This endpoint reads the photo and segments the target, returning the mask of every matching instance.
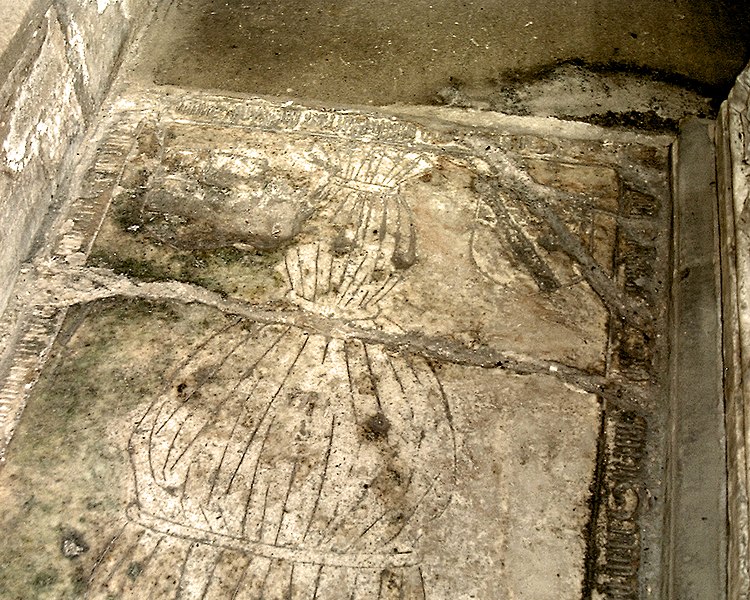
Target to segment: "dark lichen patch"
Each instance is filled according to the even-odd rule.
[[[149,282],[173,279],[170,275],[169,270],[148,261],[119,256],[115,254],[111,255],[101,252],[93,252],[89,259],[89,265],[95,267],[109,268],[118,274],[125,275],[142,281]]]
[[[284,279],[274,268],[283,261],[283,250],[279,248],[263,251],[245,243],[239,247],[229,243],[210,226],[200,227],[201,233],[190,238],[193,245],[173,245],[168,235],[158,236],[160,230],[171,231],[184,219],[178,215],[160,214],[146,214],[145,209],[149,175],[146,169],[133,168],[126,173],[127,185],[114,199],[108,216],[99,234],[88,262],[90,266],[108,268],[119,274],[147,282],[174,280],[201,286],[224,295],[232,295],[255,301],[266,300],[268,294],[283,287]]]
[[[630,189],[626,189],[623,194],[623,211],[625,215],[633,217],[658,217],[660,209],[658,199],[652,196]]]
[[[322,189],[308,179],[305,171],[295,170],[292,165],[271,167],[266,159],[252,165],[230,153],[212,152],[203,147],[209,139],[201,139],[199,149],[194,146],[199,140],[192,139],[192,133],[180,136],[176,147],[167,148],[159,162],[143,161],[129,166],[121,178],[119,190],[113,197],[111,210],[114,222],[125,232],[138,233],[152,241],[184,250],[203,249],[211,250],[234,244],[250,245],[266,250],[272,250],[288,242],[299,233],[321,199]],[[248,172],[243,175],[237,173],[237,165],[233,168],[218,165],[221,161],[242,162]]]
[[[114,219],[120,228],[126,231],[129,231],[139,227],[142,221],[142,213],[140,208],[135,201],[136,197],[134,195],[133,202],[118,206],[114,209]]]
[[[124,230],[129,230],[139,227],[143,220],[143,211],[150,172],[144,168],[126,170],[119,184],[124,188],[113,200],[112,214],[116,223]]]
[[[368,441],[375,441],[387,439],[388,433],[392,425],[383,412],[379,412],[368,417],[362,424],[362,436]]]
[[[595,113],[582,117],[564,115],[560,117],[567,120],[577,120],[604,127],[612,128],[633,129],[656,133],[676,133],[679,129],[679,122],[675,119],[662,117],[655,110],[641,111],[630,110],[617,112],[613,111],[607,111],[603,113]]]
[[[59,574],[54,570],[48,569],[39,571],[33,576],[32,583],[33,589],[41,593],[46,589],[53,585],[58,580]]]
[[[127,575],[129,579],[135,581],[142,572],[143,570],[143,564],[139,562],[135,561],[130,563],[127,570]]]
[[[129,476],[127,446],[127,432],[145,404],[162,388],[162,374],[182,359],[175,347],[193,348],[208,327],[223,327],[226,318],[212,310],[195,306],[117,298],[71,309],[41,378],[34,389],[7,454],[7,460],[0,474],[0,530],[8,533],[0,547],[0,597],[12,599],[41,599],[70,600],[83,597],[93,563],[116,533],[126,505]]]
[[[592,62],[579,59],[560,60],[536,67],[515,69],[504,72],[498,82],[505,85],[518,87],[522,84],[534,83],[540,80],[554,80],[565,67],[574,67],[594,74],[615,76],[626,74],[632,74],[684,88],[706,97],[726,94],[726,90],[720,88],[677,73],[648,67],[630,62],[615,61],[597,62]]]
[[[654,369],[654,342],[652,333],[628,326],[622,326],[617,347],[616,366],[630,378],[636,381],[645,381],[649,380]]]
[[[683,117],[694,115],[700,117],[715,116],[718,106],[714,99],[726,97],[726,91],[717,94],[717,89],[669,72],[645,68],[633,63],[623,62],[594,63],[580,60],[556,61],[529,69],[507,71],[482,83],[466,84],[453,78],[435,97],[436,102],[453,106],[496,111],[517,115],[554,116],[561,119],[587,122],[606,127],[631,128],[652,132],[674,133]]]

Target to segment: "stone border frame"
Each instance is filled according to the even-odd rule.
[[[726,488],[725,419],[722,396],[721,322],[718,213],[713,135],[714,122],[693,118],[682,121],[680,135],[673,149],[673,167],[674,207],[671,300],[669,414],[666,423],[668,442],[666,477],[666,519],[663,568],[663,598],[726,598]]]

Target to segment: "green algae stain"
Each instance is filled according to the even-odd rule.
[[[166,281],[170,280],[193,284],[225,296],[232,296],[252,302],[264,302],[279,296],[285,288],[285,280],[276,267],[284,261],[284,249],[269,251],[241,250],[231,246],[208,249],[182,250],[154,243],[141,235],[125,233],[108,227],[99,238],[88,262],[89,266],[108,268],[119,274],[145,282]]]
[[[205,307],[116,298],[71,309],[40,380],[32,392],[0,474],[0,530],[7,534],[0,548],[0,599],[66,599],[81,598],[95,562],[122,524],[129,497],[130,473],[127,445],[130,430],[148,403],[162,389],[164,376],[182,357],[180,348],[192,348],[207,331],[225,324],[225,316]]]

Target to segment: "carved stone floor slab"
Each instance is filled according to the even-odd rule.
[[[41,598],[488,599],[636,598],[649,579],[638,564],[658,554],[661,486],[660,438],[648,434],[662,419],[670,204],[667,145],[653,137],[574,139],[561,128],[516,131],[207,95],[173,90],[126,95],[112,106],[82,161],[58,235],[30,269],[23,297],[28,320],[0,398],[7,451],[0,479],[3,531],[9,532],[0,553],[0,596]]]

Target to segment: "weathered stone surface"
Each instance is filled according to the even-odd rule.
[[[0,121],[0,176],[3,192],[0,216],[3,242],[0,248],[0,271],[3,283],[0,294],[0,307],[4,307],[20,262],[25,259],[38,228],[50,204],[57,187],[58,169],[62,166],[71,142],[81,131],[81,108],[74,89],[74,73],[65,58],[65,41],[57,22],[56,13],[51,9],[44,18],[43,29],[45,36],[37,55],[29,60],[28,72],[16,89],[11,91]]]
[[[137,598],[153,591],[160,596],[441,599],[470,598],[580,598],[583,593],[637,590],[642,518],[652,510],[641,474],[647,422],[658,398],[659,342],[653,332],[663,323],[667,238],[643,233],[667,229],[669,198],[649,161],[668,152],[663,145],[644,155],[629,142],[594,144],[547,134],[507,135],[457,127],[448,134],[403,119],[172,91],[169,96],[139,91],[121,100],[103,126],[95,154],[72,189],[79,193],[48,262],[38,264],[32,303],[67,317],[7,454],[0,478],[7,527],[19,532],[0,558],[8,594]],[[652,174],[639,193],[651,213],[634,215],[625,191],[637,169]],[[647,269],[622,246],[632,240],[649,249],[655,264]],[[8,388],[25,398],[28,389],[14,381]],[[637,351],[625,333],[641,334]],[[637,370],[620,357],[638,357]]]
[[[747,455],[750,439],[748,408],[750,404],[750,382],[747,377],[750,360],[750,308],[748,304],[750,280],[750,226],[747,220],[747,213],[750,200],[750,170],[748,166],[750,131],[748,124],[750,96],[750,70],[746,69],[740,76],[728,99],[722,106],[718,123],[717,144],[721,226],[722,230],[722,285],[724,334],[725,386],[729,489],[729,597],[733,599],[747,599],[750,595],[750,502],[748,494],[748,478],[750,466]]]
[[[28,40],[34,37],[33,31],[36,27],[40,16],[47,10],[49,3],[42,0],[4,0],[0,5],[0,12],[4,16],[0,23],[0,81],[4,82],[22,54],[26,45],[31,45]]]
[[[142,16],[155,4],[154,0],[98,0],[94,2],[87,0],[68,0],[60,4],[60,23],[65,33],[67,41],[66,51],[68,59],[76,74],[79,95],[85,98],[86,106],[93,108],[99,106],[109,88],[125,46],[130,37],[134,26]]]
[[[576,0],[577,4],[482,0],[464,3],[420,1],[382,5],[359,0],[341,0],[334,5],[324,0],[249,3],[175,0],[163,4],[161,22],[144,40],[139,77],[152,82],[202,89],[220,89],[344,105],[432,104],[439,100],[459,106],[490,107],[507,113],[547,115],[609,116],[609,122],[632,126],[658,124],[660,116],[674,119],[709,108],[705,100],[679,87],[659,83],[666,73],[677,73],[710,84],[728,85],[741,68],[747,49],[747,6],[727,1],[718,9],[711,4],[682,4],[666,0],[635,0],[626,6],[605,0]],[[658,72],[617,71],[618,65],[649,67]],[[587,69],[579,61],[596,67]]]
[[[81,0],[66,0],[51,6],[50,2],[16,3],[10,8],[5,6],[11,2],[0,2],[0,12],[3,16],[3,39],[0,43],[3,82],[0,88],[0,231],[0,312],[4,309],[20,264],[26,257],[59,185],[67,175],[85,124],[98,108],[115,74],[117,62],[126,41],[152,4],[146,0],[131,2],[127,0],[90,2]]]

